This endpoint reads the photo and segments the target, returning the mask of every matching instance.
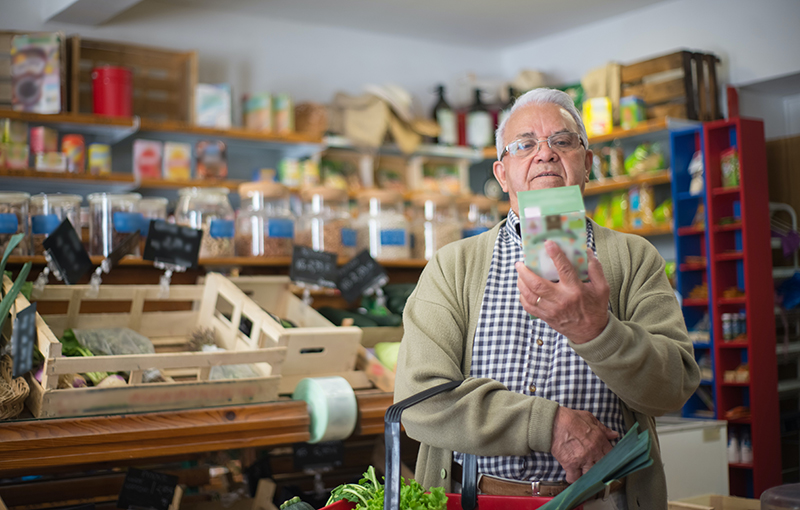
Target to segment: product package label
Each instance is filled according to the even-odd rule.
[[[131,233],[140,229],[142,218],[142,214],[140,213],[118,211],[113,213],[113,224],[115,232],[124,233]]]
[[[58,227],[61,222],[56,214],[47,214],[45,215],[36,215],[31,217],[31,225],[32,233],[35,235],[47,234],[48,235]]]
[[[545,244],[546,240],[553,240],[561,249],[572,264],[581,280],[588,280],[588,267],[585,210],[579,186],[564,187],[518,192],[517,196],[521,218],[521,233],[526,266],[537,274],[551,281],[559,281],[559,274],[550,256],[546,253]]]
[[[233,220],[214,219],[210,222],[209,235],[213,238],[233,238],[235,229]]]
[[[386,229],[380,231],[380,238],[382,246],[406,246],[406,230],[402,229]]]
[[[17,215],[12,213],[0,213],[0,234],[12,234],[17,233],[19,227],[19,223]]]
[[[356,247],[356,241],[357,237],[355,229],[345,228],[341,229],[341,242],[343,246],[348,247]]]
[[[269,220],[268,227],[268,237],[279,238],[294,238],[294,223],[292,220],[284,219],[273,219],[275,218]]]

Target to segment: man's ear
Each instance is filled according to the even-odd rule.
[[[589,183],[592,168],[593,158],[593,151],[587,149],[585,159],[585,183]]]
[[[495,161],[493,164],[493,171],[494,175],[501,187],[503,191],[507,193],[508,191],[506,176],[506,170],[503,163],[500,161]]]

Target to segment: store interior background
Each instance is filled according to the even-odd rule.
[[[796,0],[561,0],[505,0],[486,2],[458,0],[301,0],[277,2],[245,0],[0,0],[0,30],[60,31],[91,38],[198,52],[199,83],[231,83],[234,93],[234,125],[241,125],[240,96],[249,92],[287,92],[297,101],[329,102],[337,91],[358,96],[366,84],[398,84],[413,94],[418,115],[427,115],[435,100],[434,85],[441,83],[447,87],[447,99],[454,107],[470,104],[474,86],[499,91],[523,69],[541,70],[551,86],[577,82],[583,74],[610,61],[629,63],[687,48],[714,54],[722,59],[717,74],[720,85],[720,105],[726,113],[725,85],[738,87],[741,115],[764,119],[767,141],[800,135],[800,1]],[[675,257],[671,238],[657,246],[667,259]]]

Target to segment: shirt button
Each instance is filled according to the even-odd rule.
[[[529,390],[531,394],[535,393],[536,391],[536,386],[532,384],[529,386]]]
[[[543,341],[540,337],[536,342],[538,346],[542,346],[544,342]]]

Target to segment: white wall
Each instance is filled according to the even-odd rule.
[[[468,72],[501,75],[501,68],[497,53],[370,33],[280,21],[209,10],[184,8],[145,0],[104,25],[93,27],[41,22],[40,0],[0,0],[0,30],[59,30],[89,38],[113,40],[183,50],[199,50],[199,81],[204,82],[232,82],[236,97],[245,92],[289,92],[297,100],[329,101],[337,90],[358,95],[367,83],[395,83],[405,88],[424,103],[425,111],[434,100],[433,88],[437,82],[456,83]]]
[[[503,70],[510,79],[522,68],[537,69],[552,75],[556,83],[578,81],[583,74],[610,61],[629,63],[683,48],[712,52],[723,60],[717,74],[723,83],[743,85],[800,71],[800,0],[675,0],[642,9],[588,26],[506,49],[502,52]]]
[[[781,96],[765,94],[743,90],[739,90],[739,101],[740,115],[744,117],[754,117],[763,119],[765,128],[765,138],[769,140],[788,136],[787,125],[787,121],[785,113],[785,99]]]

